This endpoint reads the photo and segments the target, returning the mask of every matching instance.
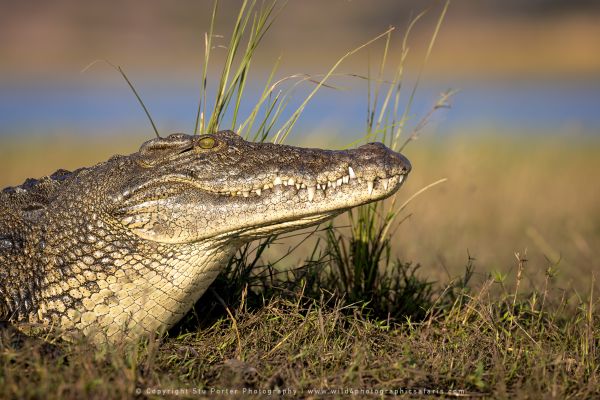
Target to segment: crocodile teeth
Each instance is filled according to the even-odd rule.
[[[353,169],[351,168],[353,167],[348,167],[349,174],[349,178],[351,179],[355,179],[356,177],[356,175]]]
[[[315,194],[315,186],[311,186],[307,188],[308,201],[311,202],[313,201]]]
[[[215,192],[221,195],[234,197],[239,196],[248,197],[254,193],[260,197],[265,190],[274,189],[275,185],[294,186],[298,190],[303,189],[307,189],[307,197],[309,202],[313,201],[317,190],[323,190],[324,196],[328,189],[334,189],[350,182],[351,179],[357,179],[359,184],[362,184],[363,179],[357,177],[352,168],[349,166],[349,174],[337,179],[320,184],[316,184],[312,186],[308,186],[304,183],[296,182],[295,178],[284,179],[277,177],[271,182],[264,184],[262,188],[240,191],[231,191]],[[370,180],[366,180],[368,194],[372,195],[374,191],[376,181],[381,182],[381,187],[384,191],[389,189],[391,180],[395,183],[397,177],[397,184],[400,185],[406,177],[403,173],[389,178],[377,178]]]
[[[381,182],[384,188],[384,190],[387,190],[388,188],[389,183],[389,179],[385,178],[387,179],[381,179]]]

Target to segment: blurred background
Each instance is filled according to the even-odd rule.
[[[404,150],[413,163],[414,171],[401,193],[402,200],[439,178],[449,178],[412,202],[396,235],[398,258],[421,263],[425,274],[442,281],[462,270],[470,253],[481,275],[494,270],[506,272],[516,269],[515,251],[526,252],[530,261],[526,274],[539,283],[548,266],[558,266],[560,283],[587,291],[592,275],[600,266],[600,3],[592,0],[470,1],[456,0],[451,3],[427,64],[423,64],[429,41],[443,7],[440,1],[394,0],[290,0],[263,41],[254,64],[249,93],[259,94],[274,64],[280,59],[276,77],[299,73],[324,74],[344,54],[392,26],[396,27],[389,54],[389,77],[399,59],[403,36],[411,20],[422,11],[428,11],[411,32],[402,101],[406,104],[422,67],[422,71],[406,134],[438,99],[439,93],[450,88],[459,90],[449,110],[439,110],[417,140]],[[0,2],[0,187],[21,183],[26,178],[46,175],[58,168],[75,168],[100,162],[115,153],[131,153],[154,133],[124,79],[104,62],[83,71],[93,60],[104,59],[123,67],[146,103],[161,133],[193,131],[204,53],[204,34],[208,29],[212,7],[211,1],[180,0],[173,2],[155,0],[84,2],[67,0]],[[294,144],[340,148],[365,135],[368,96],[366,80],[345,76],[333,80],[334,89],[324,88],[305,111],[288,142]],[[241,1],[224,0],[219,3],[215,44],[208,86],[216,84],[224,51],[220,46],[227,43]],[[384,47],[381,41],[347,59],[337,71],[343,74],[374,75]],[[298,91],[296,100],[302,101],[303,90]],[[251,96],[243,111],[253,105]]]

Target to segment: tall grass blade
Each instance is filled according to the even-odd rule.
[[[414,85],[411,92],[408,102],[401,120],[405,121],[412,107],[417,90],[419,86],[424,68],[428,61],[435,42],[442,24],[445,18],[446,13],[450,3],[450,0],[447,0],[444,5],[436,24],[434,31],[431,38],[424,58],[420,68]],[[397,128],[397,131],[392,144],[392,149],[396,148],[399,137],[402,131],[402,125]]]
[[[275,143],[280,143],[284,141],[292,129],[308,103],[315,95],[324,84],[332,75],[342,62],[359,51],[370,45],[383,37],[387,36],[387,35],[396,28],[391,27],[384,32],[372,39],[355,48],[347,53],[339,59],[323,78],[298,107],[292,115],[283,125],[276,134],[274,140]]]
[[[124,71],[121,67],[116,65],[105,59],[96,60],[87,65],[86,67],[81,70],[81,74],[85,72],[98,63],[103,62],[107,64],[116,70],[124,79],[134,94],[146,115],[155,133],[156,137],[160,138],[158,130],[148,110],[140,96],[132,83],[129,79]]]
[[[212,48],[212,40],[214,32],[214,26],[218,5],[218,0],[214,0],[213,10],[211,15],[209,31],[205,35],[205,49],[202,73],[202,79],[197,111],[194,129],[194,134],[204,133],[204,124],[206,105],[207,77],[210,55]]]

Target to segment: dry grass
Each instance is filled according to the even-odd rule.
[[[426,319],[417,323],[390,324],[366,318],[359,307],[308,299],[299,293],[271,298],[260,307],[250,309],[243,305],[232,311],[236,322],[225,316],[207,329],[182,333],[176,337],[97,351],[84,344],[67,344],[60,342],[52,346],[20,341],[11,332],[3,332],[0,343],[0,398],[131,398],[136,394],[143,398],[195,398],[227,392],[254,398],[285,393],[304,398],[322,397],[327,394],[340,398],[354,393],[362,397],[380,397],[384,393],[405,393],[415,391],[438,397],[539,398],[541,392],[548,398],[590,398],[599,395],[598,319],[589,312],[589,303],[581,303],[578,309],[572,309],[564,302],[555,303],[544,297],[518,296],[506,292],[499,298],[489,296],[492,281],[488,281],[476,292],[460,291],[453,302],[432,307]]]
[[[571,285],[580,291],[589,289],[589,275],[600,267],[600,187],[592,182],[600,181],[600,140],[589,138],[570,139],[564,136],[509,138],[497,135],[485,138],[466,136],[433,142],[419,143],[407,149],[407,154],[415,166],[413,173],[403,191],[410,193],[441,176],[448,177],[448,182],[435,188],[412,204],[409,211],[413,214],[398,231],[398,243],[396,247],[404,259],[421,262],[429,273],[444,276],[444,266],[454,275],[467,258],[467,249],[477,260],[476,264],[485,271],[497,270],[507,271],[513,263],[513,252],[526,250],[531,264],[526,274],[534,281],[542,282],[544,272],[550,264],[560,269],[559,281],[566,287]]]

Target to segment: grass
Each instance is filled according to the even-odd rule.
[[[441,158],[438,140],[419,152],[410,143],[420,135],[431,114],[411,126],[411,101],[402,108],[399,101],[409,41],[401,41],[401,63],[388,70],[387,55],[393,46],[392,28],[375,38],[385,43],[376,74],[363,76],[368,83],[368,117],[364,140],[379,139],[396,148],[404,147],[417,169],[401,193],[415,193],[445,175],[456,186],[494,181],[484,188],[479,208],[455,206],[472,202],[470,193],[459,189],[449,201],[442,186],[432,202],[425,197],[410,203],[411,217],[400,198],[355,209],[331,225],[250,244],[241,248],[211,288],[190,313],[165,336],[96,350],[86,343],[66,343],[56,336],[43,341],[24,337],[7,326],[0,330],[0,398],[89,398],[174,397],[195,398],[230,391],[253,398],[291,393],[306,398],[323,396],[415,394],[449,397],[532,398],[588,398],[600,396],[600,329],[594,280],[579,284],[576,290],[565,290],[559,271],[566,266],[552,252],[564,222],[555,218],[563,197],[551,200],[531,194],[551,183],[565,192],[583,193],[590,180],[560,179],[547,164],[570,151],[570,147],[547,147],[549,153],[520,152],[507,137],[502,144],[478,144],[476,156],[467,151],[445,147]],[[214,40],[212,33],[218,8],[216,4],[206,39],[205,62],[194,132],[201,133],[232,127],[253,140],[285,141],[309,101],[324,87],[336,87],[331,81],[342,61],[368,46],[372,40],[348,52],[328,73],[318,76],[297,75],[276,80],[274,67],[252,112],[244,121],[239,112],[254,52],[278,11],[274,3],[258,9],[255,1],[244,1],[236,21],[213,103],[208,105],[207,72]],[[527,260],[535,251],[517,253],[509,262],[493,265],[484,257],[465,257],[466,248],[456,242],[458,237],[479,245],[481,236],[497,247],[496,227],[527,219],[532,210],[543,211],[541,220],[553,220],[554,226],[524,224],[548,260]],[[411,243],[422,243],[416,238],[432,238],[439,231],[446,241],[438,247],[463,253],[462,264],[453,258],[447,276],[433,278],[435,265],[426,258],[432,246],[423,245],[423,257],[407,257]],[[577,150],[578,159],[564,166],[560,173],[588,171],[598,163],[593,150]],[[597,192],[589,188],[589,196],[576,202],[578,218],[598,221]],[[466,208],[478,217],[469,221],[474,235],[448,234],[456,220],[449,217]],[[600,235],[593,222],[576,249],[590,248],[586,256],[593,261],[595,241]],[[520,200],[531,206],[508,218],[506,206]],[[313,85],[306,95],[290,110],[299,85]],[[572,256],[565,260],[579,267],[579,275],[589,270],[583,260]],[[446,9],[444,7],[427,48],[430,53]],[[498,215],[492,216],[482,200],[496,201]],[[531,191],[528,198],[518,192],[519,179]],[[415,233],[411,224],[416,217],[426,219]],[[519,168],[525,165],[532,176],[525,180]],[[447,94],[431,110],[447,106]],[[408,89],[413,99],[419,83]],[[543,265],[541,277],[531,273]],[[405,260],[425,260],[422,266]],[[437,209],[444,205],[446,220]],[[469,170],[468,180],[458,172]],[[17,160],[2,160],[15,166]]]
[[[186,398],[228,390],[260,399],[267,393],[279,394],[278,390],[293,391],[297,396],[310,397],[328,393],[340,398],[351,391],[377,395],[384,391],[399,393],[410,390],[466,396],[502,398],[536,398],[540,396],[558,398],[590,398],[600,395],[598,387],[598,319],[591,311],[595,299],[591,296],[577,305],[549,298],[551,280],[549,276],[547,290],[541,293],[522,294],[507,291],[491,296],[494,280],[488,280],[476,292],[455,284],[453,294],[430,306],[420,322],[393,323],[370,318],[361,307],[324,297],[319,300],[307,297],[300,291],[268,297],[259,307],[252,307],[244,300],[232,311],[232,317],[221,317],[208,328],[180,333],[176,336],[154,339],[129,347],[112,348],[99,352],[86,345],[57,343],[51,348],[38,342],[19,343],[5,330],[0,342],[1,394],[3,398],[128,398],[139,389],[144,397],[158,398],[161,391]]]

